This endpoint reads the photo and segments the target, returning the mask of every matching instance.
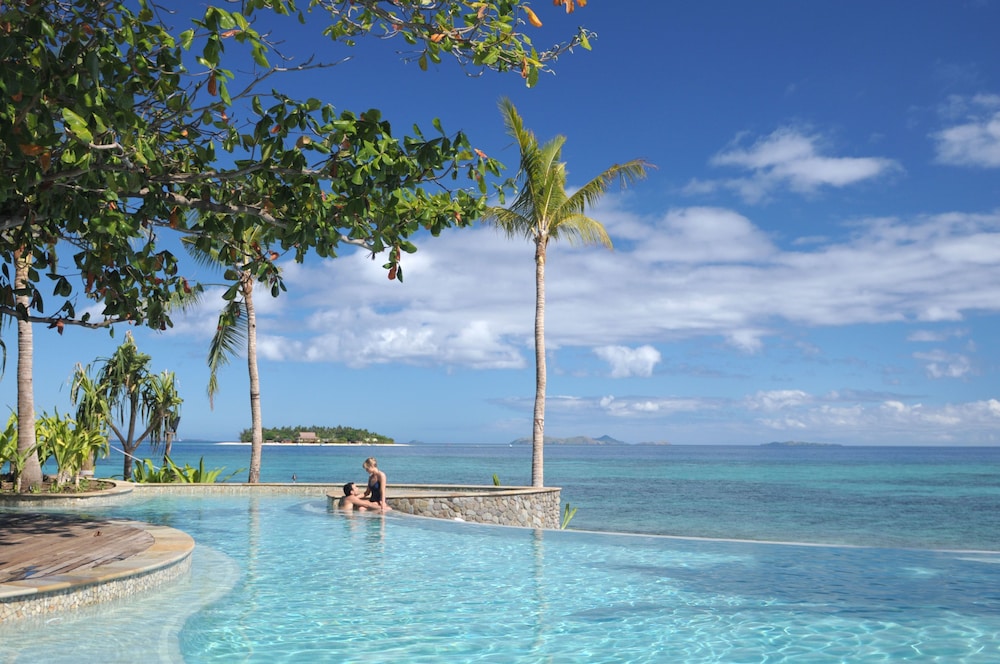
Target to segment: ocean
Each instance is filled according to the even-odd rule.
[[[550,445],[545,448],[545,485],[562,487],[562,502],[577,510],[568,526],[572,529],[708,538],[910,548],[1000,550],[1000,448],[966,447]],[[390,483],[492,484],[495,473],[504,485],[530,485],[531,445],[416,444],[388,446],[267,445],[263,450],[262,482],[365,482],[367,477],[361,466],[365,457],[376,456]],[[172,457],[178,465],[204,463],[206,468],[225,468],[230,481],[246,482],[250,445],[221,444],[213,441],[182,441],[174,444]],[[121,476],[121,453],[98,462],[98,476]],[[157,459],[150,449],[142,448],[138,456]]]

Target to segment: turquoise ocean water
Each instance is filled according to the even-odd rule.
[[[684,536],[921,548],[1000,549],[1000,448],[944,447],[603,446],[549,445],[545,451],[545,485],[562,487],[562,501],[578,509],[570,525],[573,529]],[[369,454],[377,457],[390,482],[422,483],[490,484],[495,473],[505,485],[530,485],[530,445],[450,445],[418,444],[403,446],[265,446],[263,454],[262,481],[334,482],[365,481],[361,463]],[[245,481],[250,446],[221,445],[208,441],[183,441],[174,445],[174,461],[194,465],[203,457],[205,465],[239,472],[231,481]],[[99,475],[120,474],[121,455],[115,454],[98,464]]]

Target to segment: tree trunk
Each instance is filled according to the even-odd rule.
[[[24,453],[30,450],[23,469],[18,479],[21,492],[26,492],[41,486],[43,478],[39,460],[36,449],[35,420],[33,392],[33,332],[32,325],[28,320],[17,319],[18,346],[17,383],[18,453]],[[22,248],[14,252],[15,272],[15,289],[22,288],[29,283],[28,273],[32,259],[30,250]],[[28,295],[16,295],[16,306],[27,311],[30,303]]]
[[[536,240],[536,300],[534,333],[535,339],[536,389],[534,407],[532,449],[532,487],[544,487],[543,468],[544,428],[546,383],[546,366],[544,328],[545,284],[544,280],[547,236],[543,235]]]
[[[253,290],[252,274],[244,273],[241,278],[241,282],[247,314],[247,355],[250,389],[250,404],[252,423],[251,429],[252,435],[251,456],[248,483],[258,483],[260,478],[263,436],[262,435],[262,421],[260,397],[260,386],[257,362],[256,320],[252,294]]]
[[[135,432],[139,406],[139,395],[137,391],[138,386],[132,386],[129,396],[130,402],[130,412],[128,428],[126,437],[119,436],[124,453],[123,466],[123,480],[130,481],[134,457],[134,453],[137,449],[142,439],[142,436],[137,442],[135,439]]]

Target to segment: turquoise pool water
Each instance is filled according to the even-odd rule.
[[[0,625],[0,662],[751,662],[1000,662],[1000,553],[756,543],[565,531],[537,531],[422,519],[398,514],[349,516],[328,510],[324,501],[290,497],[162,498],[89,511],[175,526],[192,534],[198,543],[191,576],[162,591],[40,622]]]
[[[924,448],[715,446],[549,445],[545,452],[545,484],[562,488],[562,501],[579,508],[570,526],[577,529],[705,537],[810,542],[902,548],[1000,549],[1000,448]],[[531,445],[416,445],[390,447],[316,446],[266,447],[263,456],[262,482],[289,482],[294,474],[300,482],[366,482],[367,475],[360,466],[365,457],[375,454],[390,483],[491,484],[494,473],[506,484],[530,484]],[[186,442],[175,445],[173,458],[180,463],[227,468],[227,473],[248,466],[250,447]],[[98,465],[105,476],[121,471],[121,458],[114,456]],[[245,481],[246,473],[241,471],[235,480]]]

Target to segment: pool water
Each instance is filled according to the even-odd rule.
[[[352,516],[330,511],[323,500],[288,497],[157,497],[90,511],[94,516],[113,515],[179,527],[198,542],[191,574],[162,590],[38,622],[0,624],[0,659],[4,662],[565,662],[1000,662],[1000,553],[774,544],[567,531],[539,531],[424,519],[400,514]]]

